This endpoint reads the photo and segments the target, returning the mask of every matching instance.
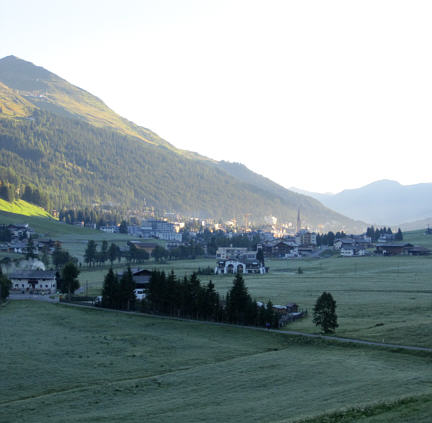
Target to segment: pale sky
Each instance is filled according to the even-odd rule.
[[[358,187],[379,179],[393,179],[405,184],[431,182],[432,130],[432,1],[374,1],[204,0],[84,0],[0,0],[0,58],[12,54],[46,68],[100,98],[116,112],[140,125],[150,128],[175,146],[219,160],[237,161],[287,187],[296,186],[310,191],[331,192]]]

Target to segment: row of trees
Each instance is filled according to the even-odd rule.
[[[374,228],[374,226],[371,226],[367,228],[366,235],[370,237],[372,241],[372,242],[376,242],[380,237],[382,235],[387,234],[391,235],[393,233],[390,227],[386,228],[387,227],[379,228]],[[404,240],[403,239],[403,234],[400,227],[395,235],[395,240],[400,241]]]
[[[279,321],[278,315],[274,311],[271,301],[264,307],[259,307],[257,303],[250,295],[241,274],[236,275],[231,288],[225,298],[221,298],[211,280],[206,286],[201,285],[196,273],[179,280],[173,272],[167,275],[163,272],[155,271],[151,276],[148,289],[148,294],[142,305],[144,311],[172,316],[248,325],[278,327]]]
[[[82,209],[72,208],[74,209],[68,209],[64,208],[59,211],[59,220],[68,224],[72,224],[78,222],[82,222],[86,225],[94,224],[98,228],[108,225],[119,226],[120,233],[127,233],[127,222],[123,217],[128,212],[124,209],[120,209],[116,208],[108,209],[100,207],[95,207],[91,208],[87,207]]]
[[[119,246],[114,243],[109,244],[105,239],[102,243],[99,252],[97,243],[93,240],[89,240],[84,255],[84,260],[87,265],[92,266],[101,265],[108,261],[113,265],[114,261],[118,260],[119,263],[124,258],[130,263],[139,263],[149,259],[150,255],[146,250],[137,248],[133,243],[129,244],[129,249],[126,251],[122,251]]]

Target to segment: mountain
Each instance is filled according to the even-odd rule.
[[[357,189],[353,189],[345,190],[337,194],[321,194],[309,193],[309,195],[319,200],[326,206],[336,211],[352,218],[380,225],[389,225],[394,226],[409,222],[425,219],[432,216],[432,183],[425,183],[405,186],[395,181],[389,180],[380,180]]]
[[[12,56],[0,60],[0,108],[0,179],[16,185],[32,184],[46,192],[55,207],[85,206],[110,202],[125,208],[148,206],[194,216],[218,218],[240,217],[246,213],[252,213],[251,221],[261,222],[264,216],[273,215],[284,221],[295,222],[299,206],[304,223],[314,227],[321,225],[322,229],[361,231],[365,226],[328,209],[314,199],[290,191],[238,164],[220,163],[191,152],[178,149],[147,128],[143,128],[117,115],[98,98],[44,69]]]
[[[409,231],[424,230],[429,227],[430,228],[432,228],[432,215],[431,217],[415,221],[407,222],[399,224],[398,227],[400,227],[403,232]]]

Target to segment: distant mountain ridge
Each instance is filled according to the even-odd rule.
[[[432,215],[432,183],[423,183],[405,186],[393,180],[380,180],[357,189],[348,189],[336,194],[319,194],[310,192],[309,195],[319,200],[326,206],[353,219],[358,219],[370,223],[382,225],[399,225],[409,222],[417,221],[428,218]]]
[[[194,153],[178,149],[148,129],[140,127],[116,114],[98,98],[44,69],[12,56],[0,60],[0,93],[5,94],[0,99],[0,179],[16,182],[32,183],[47,191],[55,206],[80,206],[110,202],[126,207],[139,207],[147,204],[161,210],[168,210],[195,216],[219,218],[240,217],[246,213],[252,213],[252,220],[258,221],[267,215],[273,215],[284,221],[295,221],[299,206],[304,223],[315,227],[322,224],[323,230],[338,229],[357,231],[364,229],[364,225],[332,211],[313,199],[288,190],[238,164],[220,163]]]

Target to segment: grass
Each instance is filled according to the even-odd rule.
[[[184,422],[293,421],[339,411],[344,408],[366,407],[378,399],[391,403],[409,395],[416,398],[428,394],[432,385],[430,373],[431,355],[399,352],[365,347],[338,345],[252,330],[176,321],[90,309],[80,309],[36,302],[16,301],[0,309],[0,339],[2,344],[0,358],[0,422],[18,421],[27,422],[99,422],[103,421],[146,422]],[[431,413],[430,398],[424,409]],[[415,410],[410,415],[411,421],[415,421]]]
[[[0,211],[22,215],[27,216],[35,216],[52,218],[53,219],[51,215],[47,211],[40,207],[36,205],[32,204],[20,199],[10,202],[0,199]]]
[[[270,266],[270,273],[263,275],[245,275],[246,283],[252,296],[261,301],[271,299],[274,304],[298,303],[301,307],[312,311],[315,301],[323,291],[331,292],[336,301],[339,326],[336,335],[390,343],[424,346],[432,347],[432,287],[431,283],[432,265],[432,257],[369,257],[351,258],[331,257],[326,259],[304,260],[269,260],[265,263]],[[163,269],[167,271],[174,270],[178,276],[215,264],[214,260],[199,260],[175,261],[160,265],[150,263],[145,267]],[[233,275],[204,275],[199,277],[203,284],[211,279],[220,293],[224,295],[232,285]],[[318,333],[310,314],[308,318],[290,324],[287,329]],[[102,286],[105,270],[91,284],[94,293],[98,292]],[[304,274],[298,274],[297,270],[300,265]]]

